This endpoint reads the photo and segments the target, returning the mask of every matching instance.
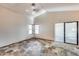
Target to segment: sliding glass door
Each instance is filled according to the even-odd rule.
[[[67,22],[69,23],[65,23],[65,43],[70,43],[77,44],[77,22]]]
[[[78,44],[78,22],[67,22],[63,23],[59,23],[55,24],[55,41],[61,42],[74,44]]]
[[[56,24],[55,25],[55,41],[64,42],[64,23],[58,23]]]

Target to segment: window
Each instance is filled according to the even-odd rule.
[[[34,31],[35,34],[39,34],[39,25],[29,25],[29,32],[27,33],[32,34],[33,34]]]
[[[35,25],[35,34],[39,34],[39,25]]]
[[[31,34],[32,34],[32,25],[27,26],[29,27],[29,29],[28,33]]]

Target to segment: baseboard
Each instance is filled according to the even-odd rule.
[[[53,40],[41,38],[36,37],[32,37],[28,39],[27,39],[17,42],[9,44],[5,46],[0,47],[1,48],[3,48],[14,44],[19,43],[30,40],[39,40],[37,39],[41,40],[51,42],[53,42]]]

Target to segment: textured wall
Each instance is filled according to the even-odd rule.
[[[53,39],[54,41],[54,31],[55,33],[54,29],[56,29],[54,27],[55,23],[58,23],[70,21],[79,21],[79,11],[65,11],[61,12],[54,12],[46,13],[42,15],[41,15],[35,19],[35,23],[40,25],[40,34],[36,36],[39,37],[49,39]]]

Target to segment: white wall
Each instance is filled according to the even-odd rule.
[[[4,8],[0,6],[0,47],[13,43],[23,40],[27,39],[31,37],[31,35],[28,35],[28,27],[27,29],[28,25],[28,24],[32,24],[30,22],[29,16],[27,19],[26,15],[22,15],[18,13],[12,11],[8,9]]]
[[[38,37],[45,38],[45,39],[54,40],[55,39],[55,35],[54,37],[55,33],[54,35],[55,29],[54,27],[56,23],[60,23],[70,21],[79,21],[79,11],[62,11],[64,12],[60,11],[62,12],[54,12],[46,13],[42,15],[41,15],[35,19],[35,23],[40,25],[40,34],[36,36]]]

